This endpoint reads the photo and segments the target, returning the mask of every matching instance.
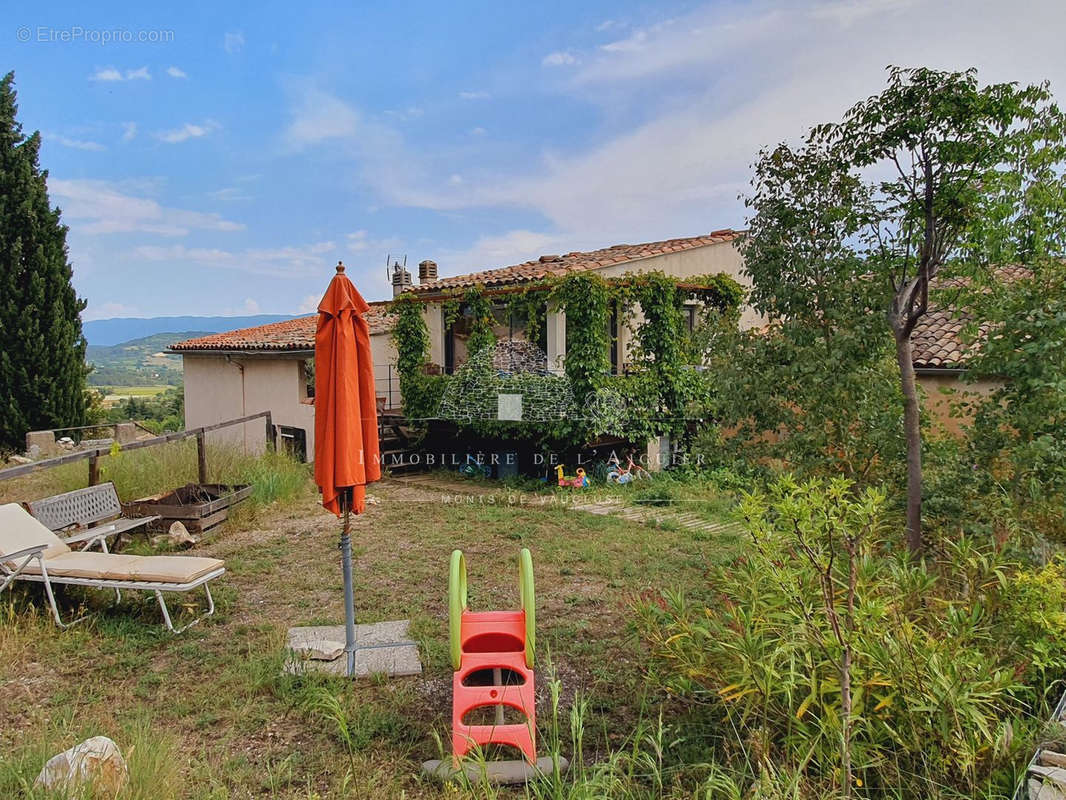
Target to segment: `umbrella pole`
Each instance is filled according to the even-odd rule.
[[[351,499],[346,488],[343,494],[344,520],[340,542],[342,557],[346,619],[346,637],[345,650],[347,658],[347,675],[351,678],[354,674],[354,668],[356,644],[354,602],[350,529],[350,507]]]

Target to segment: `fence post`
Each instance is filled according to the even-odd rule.
[[[205,434],[201,429],[196,435],[198,466],[198,482],[201,484],[207,484],[207,479],[206,445]]]
[[[88,485],[93,486],[97,485],[99,481],[99,473],[98,456],[94,454],[89,457],[88,478]]]
[[[273,424],[271,412],[267,411],[265,418],[266,446],[267,450],[272,452],[276,451],[276,432]]]

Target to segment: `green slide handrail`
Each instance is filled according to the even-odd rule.
[[[449,619],[450,653],[453,669],[457,670],[461,667],[462,657],[461,634],[462,615],[467,607],[467,573],[464,554],[461,550],[457,549],[451,553],[449,580]]]
[[[534,664],[535,644],[535,603],[534,580],[531,554],[528,548],[524,548],[520,551],[519,562],[519,584],[522,609],[525,613],[525,630],[526,634],[525,649],[525,660],[527,668],[533,668]]]

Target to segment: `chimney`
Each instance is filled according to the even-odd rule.
[[[391,279],[393,290],[393,297],[397,297],[410,289],[412,285],[412,280],[411,273],[397,261],[393,263]]]
[[[429,260],[425,260],[419,263],[419,280],[420,284],[436,281],[438,277],[438,270],[436,262]]]

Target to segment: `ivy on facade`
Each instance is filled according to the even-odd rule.
[[[578,444],[604,432],[637,440],[682,429],[686,405],[707,391],[707,380],[693,367],[701,358],[686,326],[685,303],[693,303],[702,320],[712,316],[720,323],[735,326],[744,294],[742,287],[724,273],[679,280],[659,272],[632,274],[610,279],[588,271],[550,278],[508,292],[502,309],[513,319],[525,320],[525,339],[536,344],[545,330],[547,310],[566,312],[566,354],[563,366],[576,411],[572,419],[542,420],[530,436]],[[435,417],[453,376],[426,374],[429,339],[420,299],[409,293],[396,300],[397,324],[393,332],[405,414],[410,421]],[[481,285],[440,297],[446,327],[463,315],[472,322],[467,345],[469,359],[496,345],[492,296]],[[619,326],[636,320],[628,375],[612,375],[610,359],[612,309],[620,310]],[[458,421],[479,435],[499,435],[521,423],[502,424],[493,420],[472,418]]]

